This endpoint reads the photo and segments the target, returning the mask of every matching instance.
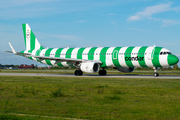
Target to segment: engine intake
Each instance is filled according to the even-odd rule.
[[[98,63],[92,62],[87,62],[85,63],[81,63],[80,69],[84,72],[90,73],[94,73],[99,71],[100,65]]]

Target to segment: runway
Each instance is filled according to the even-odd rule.
[[[96,78],[94,77],[101,78],[146,78],[161,79],[180,79],[180,75],[160,75],[159,77],[155,77],[152,75],[139,75],[129,74],[123,75],[119,74],[121,75],[117,74],[119,75],[113,74],[109,74],[105,76],[100,76],[97,74],[85,74],[82,76],[76,76],[73,74],[65,74],[49,73],[0,73],[0,76],[38,76],[53,77],[89,77]]]

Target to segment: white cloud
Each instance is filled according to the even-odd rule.
[[[180,21],[172,20],[167,20],[166,19],[162,20],[163,25],[162,26],[162,27],[166,27],[170,25],[173,25],[180,24]]]
[[[102,2],[95,1],[91,2],[87,1],[71,0],[15,0],[0,0],[0,19],[6,19],[29,18],[40,17],[45,16],[58,14],[63,13],[67,13],[81,11],[94,10],[107,7],[112,6],[117,4],[117,2],[106,2],[102,1]]]
[[[142,11],[136,13],[132,16],[131,16],[126,20],[131,21],[144,19],[148,18],[146,19],[153,19],[151,18],[152,16],[152,15],[168,11],[173,10],[171,11],[176,11],[176,12],[180,10],[180,9],[179,5],[178,7],[171,7],[172,3],[170,2],[166,4],[161,4],[153,6],[147,7]]]
[[[115,27],[113,28],[117,29],[116,24],[118,23],[113,21],[110,23]]]

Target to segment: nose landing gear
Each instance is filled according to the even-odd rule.
[[[159,75],[159,73],[157,71],[157,67],[153,67],[154,71],[154,77],[158,77]]]

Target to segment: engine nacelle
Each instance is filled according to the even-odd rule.
[[[118,71],[125,72],[125,73],[132,72],[134,69],[134,67],[117,67]]]
[[[87,62],[85,63],[81,63],[80,69],[84,72],[90,73],[94,73],[99,71],[100,65],[98,63],[92,62]]]

